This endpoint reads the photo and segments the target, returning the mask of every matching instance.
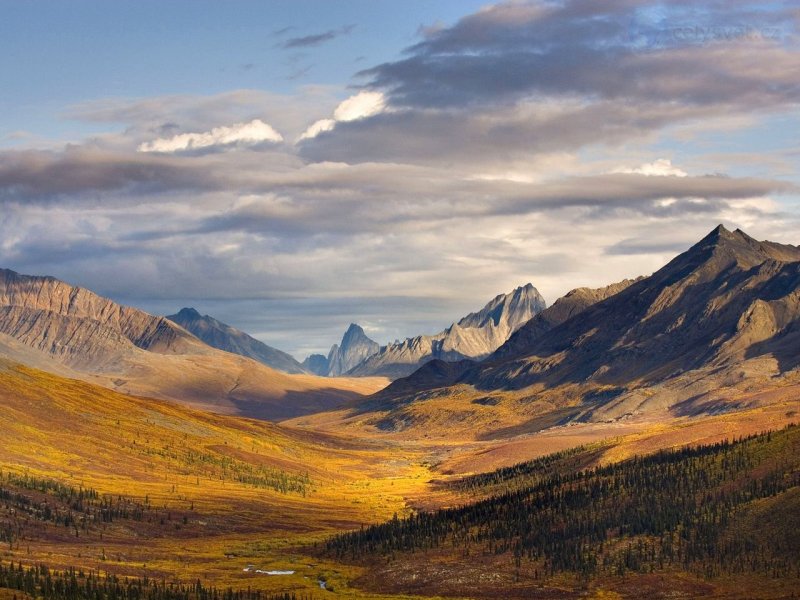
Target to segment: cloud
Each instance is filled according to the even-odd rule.
[[[283,141],[283,137],[269,125],[258,119],[245,123],[238,123],[231,126],[216,127],[207,132],[179,134],[169,138],[162,138],[140,144],[138,148],[138,152],[149,152],[172,153],[188,151],[205,150],[216,148],[221,149],[234,146],[252,146],[263,143],[278,143]]]
[[[670,159],[658,159],[650,163],[645,163],[635,168],[623,167],[619,167],[613,170],[612,173],[630,173],[641,174],[649,176],[669,176],[686,177],[688,174],[680,168],[673,166]]]
[[[329,122],[314,129],[327,135],[306,136],[302,153],[308,160],[418,162],[484,161],[488,155],[501,162],[541,153],[576,150],[594,144],[612,145],[644,140],[673,125],[693,126],[724,117],[796,111],[800,103],[800,85],[795,75],[800,69],[799,39],[786,17],[792,5],[777,3],[756,12],[743,5],[711,3],[692,11],[681,3],[667,5],[625,1],[598,3],[569,0],[557,3],[510,2],[492,6],[465,17],[452,26],[427,29],[423,41],[406,49],[404,58],[360,71],[366,88],[384,93],[384,110],[361,120],[331,128]],[[702,42],[674,32],[685,25],[708,31],[735,31],[743,23],[758,31],[779,27],[782,35],[718,35]]]
[[[299,136],[298,141],[313,138],[324,132],[333,130],[337,122],[349,122],[369,118],[382,112],[386,106],[386,100],[382,92],[362,91],[350,97],[339,104],[334,111],[333,118],[322,119],[318,120],[311,125]]]
[[[281,43],[280,47],[284,49],[292,49],[312,47],[320,45],[324,43],[343,36],[349,35],[355,27],[354,23],[337,29],[330,30],[316,34],[309,35],[291,38]],[[284,28],[281,32],[285,33],[289,29]]]
[[[779,38],[719,36],[715,43],[700,44],[673,33],[689,21],[696,30],[720,30],[747,22],[751,28],[765,28],[785,22],[790,5],[772,5],[762,11],[752,11],[745,5],[712,4],[690,11],[681,5],[659,5],[660,19],[653,24],[646,2],[620,2],[586,3],[579,0],[568,0],[560,3],[512,2],[492,6],[463,18],[452,27],[431,30],[423,41],[407,49],[407,59],[385,63],[362,72],[374,87],[388,90],[394,105],[433,107],[479,105],[498,101],[513,102],[536,94],[642,100],[650,102],[679,101],[691,104],[741,103],[750,106],[798,101],[799,86],[792,75],[800,64],[800,57]]]

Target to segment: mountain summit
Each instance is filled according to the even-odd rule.
[[[310,355],[303,363],[303,367],[310,371],[319,375],[335,377],[344,374],[380,349],[380,345],[368,337],[359,325],[351,323],[343,336],[340,344],[334,344],[331,348],[327,357],[318,354]]]
[[[455,362],[468,358],[480,359],[489,355],[532,317],[546,308],[545,300],[532,284],[528,283],[507,294],[498,295],[479,311],[471,313],[438,334],[431,336],[419,336],[382,347],[378,353],[370,357],[351,371],[351,376],[382,375],[395,378],[409,375],[423,364],[434,359]]]
[[[195,308],[182,308],[179,312],[166,318],[182,327],[212,347],[251,358],[268,366],[287,373],[299,374],[307,372],[293,357],[254,338],[242,331],[206,315],[201,315]]]
[[[484,364],[474,368],[463,378],[480,389],[519,389],[539,382],[551,386],[569,383],[611,385],[621,389],[655,384],[691,371],[740,367],[745,360],[769,356],[773,359],[759,365],[774,374],[796,367],[800,354],[787,351],[800,345],[800,247],[755,240],[740,230],[730,231],[720,225],[696,244],[649,277],[640,280],[559,325],[526,346],[513,339],[497,353]]]

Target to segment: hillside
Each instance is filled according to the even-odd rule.
[[[348,373],[355,376],[381,375],[395,379],[409,375],[426,362],[433,360],[455,362],[465,359],[481,359],[489,355],[505,342],[513,333],[546,307],[545,301],[536,289],[530,283],[507,294],[498,295],[479,311],[466,316],[443,331],[432,336],[422,335],[384,346]]]
[[[76,377],[127,393],[164,398],[224,413],[244,415],[274,420],[332,408],[385,385],[381,379],[326,379],[305,375],[288,375],[265,366],[251,359],[218,350],[207,345],[178,325],[162,317],[156,317],[134,308],[123,306],[86,290],[49,277],[27,276],[3,269],[0,273],[0,349],[7,358],[54,372]]]
[[[611,464],[630,456],[699,441],[712,442],[777,426],[798,413],[796,389],[786,398],[786,404],[734,415],[686,419],[676,424],[631,428],[587,424],[553,430],[509,443],[407,443],[316,432],[200,411],[156,399],[131,396],[0,360],[0,428],[4,432],[0,452],[0,583],[17,591],[7,593],[8,600],[35,581],[17,577],[18,565],[48,569],[50,580],[70,585],[71,575],[52,573],[73,566],[80,585],[93,573],[133,579],[134,592],[164,582],[187,588],[174,598],[158,590],[161,600],[210,600],[210,588],[243,590],[239,600],[270,600],[263,593],[296,593],[298,598],[321,598],[320,581],[342,597],[388,600],[407,588],[408,571],[384,572],[409,564],[400,551],[389,564],[376,552],[376,563],[353,563],[351,558],[319,555],[326,539],[335,534],[410,515],[412,507],[418,510],[463,505],[477,498],[537,486],[542,478],[571,477],[577,470]],[[416,591],[458,597],[477,597],[473,575],[494,572],[504,579],[514,575],[509,553],[497,553],[496,563],[475,552],[463,557],[460,547],[444,569],[436,555],[427,554],[411,566],[418,574]],[[489,475],[472,475],[498,460],[514,462],[543,453],[546,448],[573,448],[582,435],[590,446]],[[94,579],[91,600],[122,598],[124,593]],[[431,585],[431,569],[445,577]],[[783,512],[759,512],[772,520]],[[784,502],[785,514],[792,514],[793,504]],[[9,561],[15,561],[15,575],[9,576]],[[270,577],[269,571],[293,573]]]
[[[277,370],[292,374],[299,374],[307,372],[298,361],[288,354],[270,346],[256,339],[244,332],[207,315],[202,315],[196,310],[192,308],[183,308],[177,313],[165,318],[179,325],[205,343],[214,348],[251,358]]]
[[[152,316],[133,308],[122,306],[82,288],[69,285],[54,278],[22,275],[6,269],[0,269],[0,333],[8,335],[33,348],[51,355],[70,367],[100,372],[113,369],[123,357],[133,355],[137,349],[159,354],[203,353],[210,350],[194,337],[164,318]]]
[[[505,598],[581,598],[589,588],[628,598],[679,597],[788,598],[800,580],[800,428],[794,425],[780,431],[709,445],[661,452],[595,468],[581,467],[579,461],[564,470],[565,460],[592,452],[587,448],[472,479],[471,487],[501,482],[507,490],[473,504],[398,519],[330,539],[325,550],[340,560],[358,561],[373,568],[360,584],[401,593],[468,593],[474,597],[495,598],[500,584]]]

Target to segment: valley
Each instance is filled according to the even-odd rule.
[[[796,268],[800,251],[719,228],[653,275],[597,289],[578,288],[506,332],[509,339],[485,359],[430,359],[409,376],[389,380],[279,372],[255,360],[206,345],[183,328],[59,282],[4,272],[6,312],[0,368],[0,579],[3,597],[88,598],[74,586],[109,590],[122,581],[132,600],[145,593],[163,600],[204,600],[228,593],[231,600],[271,600],[275,598],[790,598],[800,583],[800,541],[797,537],[800,382],[793,343],[798,321]],[[231,335],[243,354],[264,350],[242,332],[213,319],[181,311],[214,331],[215,345],[224,347]],[[371,361],[361,328],[352,325],[348,334],[366,362]],[[56,592],[50,581],[74,581],[72,593]],[[340,362],[356,354],[331,352]]]

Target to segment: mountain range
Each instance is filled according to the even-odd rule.
[[[595,289],[577,288],[533,315],[534,289],[525,285],[445,331],[494,331],[505,340],[489,355],[428,354],[412,374],[395,380],[286,374],[247,357],[213,347],[174,321],[125,306],[55,279],[0,271],[0,540],[0,598],[72,596],[99,600],[146,595],[172,600],[224,597],[273,599],[335,593],[342,597],[662,598],[792,598],[800,568],[798,476],[800,360],[800,247],[754,240],[743,232],[719,227],[653,274]],[[244,333],[187,308],[174,315],[215,344],[244,353],[263,349]],[[355,323],[324,360],[326,372],[354,372],[376,345]],[[531,314],[515,321],[510,314],[527,305]]]
[[[546,302],[533,285],[529,283],[506,294],[498,295],[479,311],[471,313],[437,334],[431,336],[421,335],[385,346],[352,369],[348,374],[356,376],[384,376],[394,379],[409,375],[425,363],[435,359],[451,362],[455,362],[466,358],[479,360],[489,355],[507,340],[514,332],[546,307]]]
[[[134,308],[123,306],[83,288],[70,285],[51,277],[27,276],[8,270],[0,270],[0,355],[54,373],[84,380],[127,393],[168,399],[220,412],[272,419],[278,419],[334,407],[346,400],[382,387],[386,381],[378,379],[324,379],[308,375],[291,375],[277,371],[251,359],[212,348],[174,322]]]
[[[483,362],[463,361],[455,364],[429,363],[408,378],[398,380],[369,399],[356,401],[351,413],[359,423],[411,435],[460,429],[477,436],[530,431],[570,422],[613,422],[626,419],[667,418],[734,411],[771,401],[769,391],[797,382],[800,340],[800,247],[753,239],[740,230],[729,231],[720,225],[696,244],[650,276],[596,290],[576,289],[530,320]]]
[[[489,355],[530,319],[546,307],[545,300],[532,284],[528,283],[507,294],[499,294],[480,310],[469,314],[437,334],[416,336],[382,346],[370,339],[358,324],[351,324],[339,344],[335,344],[326,357],[319,354],[310,355],[302,364],[303,368],[318,375],[331,376],[347,375],[361,377],[381,376],[396,379],[410,375],[427,362],[434,360],[457,362],[466,358],[479,360]]]

